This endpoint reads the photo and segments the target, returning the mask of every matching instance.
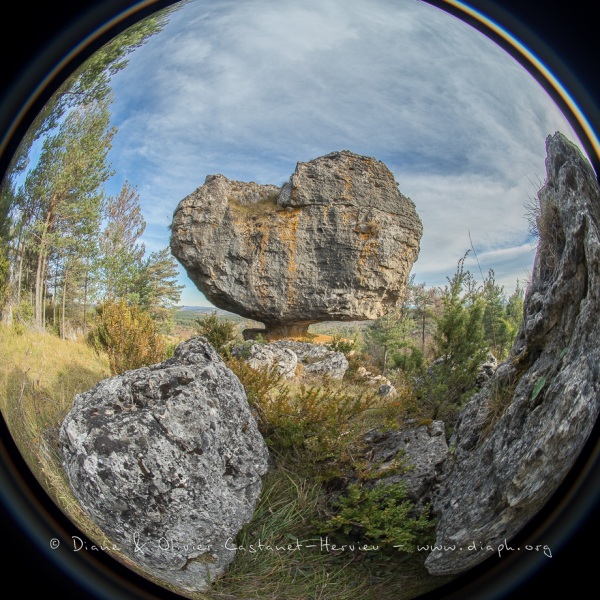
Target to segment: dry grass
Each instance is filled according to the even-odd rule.
[[[106,545],[108,540],[83,511],[71,491],[61,464],[58,440],[58,433],[61,423],[72,406],[75,395],[86,390],[110,374],[107,356],[100,356],[85,343],[61,339],[47,333],[24,330],[19,333],[12,328],[0,324],[0,409],[14,440],[32,472],[59,508],[87,535],[98,543]]]
[[[0,325],[0,409],[16,442],[32,471],[53,500],[84,534],[97,545],[110,546],[111,542],[83,511],[71,491],[61,464],[57,437],[60,424],[71,407],[75,395],[88,389],[110,375],[108,357],[97,353],[84,342],[61,340],[50,334],[25,331],[20,334],[13,329]],[[358,553],[340,555],[315,548],[303,548],[302,551],[265,551],[258,554],[240,550],[226,574],[206,593],[186,594],[198,600],[257,599],[297,599],[376,600],[409,599],[441,585],[445,580],[429,576],[423,566],[423,556],[368,556]],[[316,521],[324,509],[328,493],[318,477],[301,476],[280,466],[264,480],[262,497],[252,520],[239,534],[237,544],[246,548],[260,539],[281,546],[318,537]],[[111,551],[112,556],[136,572],[174,592],[178,591],[151,576],[122,555]],[[330,382],[329,397],[361,391],[357,387],[340,382]],[[327,422],[328,411],[316,402],[310,408]]]
[[[236,544],[246,550],[238,551],[235,560],[223,577],[217,581],[210,593],[202,597],[208,600],[250,599],[263,600],[299,600],[316,599],[355,600],[406,600],[417,596],[447,581],[429,576],[423,566],[423,556],[389,555],[385,557],[358,551],[338,553],[321,550],[321,535],[316,533],[314,519],[323,509],[325,494],[322,486],[313,480],[301,477],[280,467],[269,473],[264,483],[262,497],[252,520],[239,534]],[[253,545],[257,550],[259,539],[263,545],[270,545],[272,550],[249,551]]]

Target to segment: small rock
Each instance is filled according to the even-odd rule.
[[[378,394],[384,397],[393,396],[397,394],[397,391],[395,387],[389,383],[388,383],[381,385],[378,389]]]
[[[247,362],[250,367],[257,370],[264,368],[270,369],[276,366],[278,374],[289,380],[295,376],[298,363],[298,357],[293,351],[287,348],[278,347],[273,344],[255,344],[251,347]]]

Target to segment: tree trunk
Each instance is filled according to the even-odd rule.
[[[85,281],[84,286],[84,296],[83,319],[83,333],[85,337],[86,331],[87,308],[87,297],[88,285],[89,271],[86,269]]]
[[[53,213],[56,200],[53,196],[40,236],[39,251],[37,264],[35,286],[35,321],[38,329],[43,329],[45,325],[45,317],[43,307],[45,306],[44,297],[44,289],[48,241],[47,237],[53,221]]]
[[[45,253],[43,237],[39,247],[35,283],[35,324],[38,329],[42,329],[42,275],[44,259],[44,251]]]
[[[21,236],[17,249],[18,263],[17,288],[17,307],[20,303],[21,299],[21,293],[22,273],[24,254],[24,242]]]
[[[67,284],[68,268],[66,264],[65,265],[64,278],[62,296],[62,321],[61,325],[62,333],[62,338],[64,341],[65,337],[65,316],[66,296]]]

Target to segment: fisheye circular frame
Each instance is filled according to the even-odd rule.
[[[12,545],[14,561],[36,557],[36,580],[21,582],[24,588],[41,583],[40,590],[60,586],[64,598],[84,593],[91,598],[159,598],[178,597],[136,575],[104,553],[51,552],[50,540],[55,538],[68,543],[73,535],[81,535],[50,500],[27,468],[2,421],[0,453],[0,498],[2,502],[5,541]],[[45,101],[71,72],[106,41],[135,22],[176,2],[168,1],[97,0],[80,3],[73,10],[77,16],[60,28],[58,35],[48,37],[39,48],[32,39],[31,49],[38,52],[28,57],[2,90],[0,124],[0,175],[3,175],[20,140]],[[500,45],[525,67],[552,97],[577,132],[597,173],[600,162],[600,145],[597,134],[598,116],[593,90],[588,90],[560,59],[560,50],[551,48],[506,8],[507,2],[438,0],[428,2],[466,22]],[[597,423],[586,446],[566,479],[545,508],[519,535],[514,544],[542,540],[558,553],[589,524],[600,496],[600,431]],[[538,553],[519,554],[500,558],[494,557],[423,598],[493,598],[516,597],[516,592],[533,581],[540,582],[550,567]],[[541,1],[526,4],[541,6]]]

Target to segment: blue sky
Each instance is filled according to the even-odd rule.
[[[115,194],[126,179],[138,187],[147,228],[143,240],[149,252],[168,246],[171,217],[179,201],[202,184],[208,174],[220,173],[232,179],[281,184],[293,173],[296,164],[343,148],[381,160],[393,171],[402,193],[414,201],[424,227],[420,255],[412,270],[417,282],[443,286],[455,270],[458,259],[470,248],[469,233],[484,273],[491,268],[509,293],[530,275],[535,249],[529,238],[524,205],[536,193],[545,176],[545,137],[559,130],[579,145],[573,130],[545,91],[516,61],[480,33],[445,12],[418,0],[209,0],[193,0],[174,13],[165,29],[132,54],[127,68],[113,78],[113,123],[119,128],[109,157],[117,173],[108,191]],[[183,305],[208,304],[182,270]],[[466,266],[479,277],[479,269],[471,257]]]

